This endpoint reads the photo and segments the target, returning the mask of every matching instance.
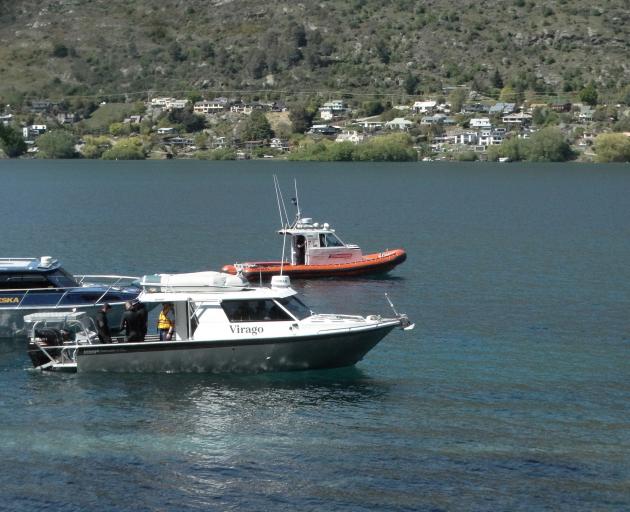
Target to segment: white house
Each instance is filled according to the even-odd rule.
[[[23,138],[26,140],[31,139],[43,134],[47,131],[47,125],[31,125],[23,128],[22,130],[23,134]]]
[[[188,99],[179,99],[168,97],[163,97],[159,98],[151,98],[151,106],[161,108],[167,110],[177,109],[181,109],[185,108],[189,101]]]
[[[401,117],[395,118],[390,121],[385,123],[385,128],[387,129],[402,130],[406,131],[414,124],[413,122]]]
[[[502,122],[506,124],[510,124],[514,125],[519,123],[520,125],[530,123],[532,118],[531,114],[519,112],[517,113],[506,115],[502,117]]]
[[[335,142],[351,142],[357,144],[361,142],[365,139],[365,135],[356,131],[344,131],[336,136]]]
[[[492,125],[490,119],[491,118],[485,117],[481,118],[472,118],[470,121],[469,125],[471,128],[490,129],[491,129]]]
[[[478,143],[478,134],[475,132],[463,132],[465,133],[460,133],[453,136],[454,144],[475,145]]]
[[[166,135],[175,133],[175,129],[172,127],[162,127],[157,129],[157,133],[161,135]]]
[[[288,141],[283,139],[277,138],[272,138],[270,142],[270,148],[276,149],[284,152],[289,150],[289,146]]]
[[[417,101],[413,103],[412,109],[417,113],[427,113],[434,110],[437,106],[437,102],[432,100],[425,101]]]
[[[193,107],[193,111],[198,114],[208,114],[220,112],[225,109],[225,103],[220,102],[215,100],[211,101],[204,100],[195,103]]]

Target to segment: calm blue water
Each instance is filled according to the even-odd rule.
[[[145,273],[215,269],[233,261],[280,257],[281,245],[272,174],[277,173],[288,198],[297,177],[303,214],[331,223],[343,239],[371,251],[403,246],[410,258],[387,279],[293,282],[307,303],[320,312],[389,313],[384,292],[418,324],[413,333],[393,332],[353,369],[249,376],[163,375],[50,375],[31,372],[22,344],[6,342],[0,348],[0,510],[127,511],[205,510],[412,511],[622,511],[630,509],[630,200],[630,168],[570,165],[296,164],[269,162],[98,162],[0,161],[0,256],[56,256],[74,273]]]

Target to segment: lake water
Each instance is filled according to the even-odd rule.
[[[622,511],[630,509],[630,166],[500,164],[321,164],[274,162],[192,162],[0,161],[0,257],[54,255],[72,272],[137,274],[217,269],[229,262],[280,257],[282,246],[272,175],[277,174],[288,198],[296,177],[303,214],[336,227],[341,238],[371,252],[404,246],[410,257],[387,278],[293,282],[305,301],[319,312],[389,313],[384,293],[418,325],[413,332],[394,331],[352,369],[245,376],[180,375],[52,375],[32,372],[22,343],[6,342],[0,348],[0,510],[137,511],[195,510],[440,511]]]

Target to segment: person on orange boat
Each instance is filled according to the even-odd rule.
[[[171,303],[164,303],[161,311],[158,318],[157,328],[159,335],[160,341],[168,341],[172,339],[173,334],[175,326],[174,311]]]
[[[302,235],[298,235],[296,238],[296,264],[301,265],[305,264],[305,237]]]

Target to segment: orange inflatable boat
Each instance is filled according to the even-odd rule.
[[[358,245],[344,243],[326,222],[322,225],[313,222],[311,218],[297,218],[291,226],[277,232],[282,235],[287,236],[289,240],[291,260],[287,261],[265,261],[236,263],[223,266],[222,271],[233,274],[241,273],[249,279],[268,278],[281,272],[294,278],[311,278],[353,276],[386,273],[406,260],[406,252],[402,248],[364,255]]]

